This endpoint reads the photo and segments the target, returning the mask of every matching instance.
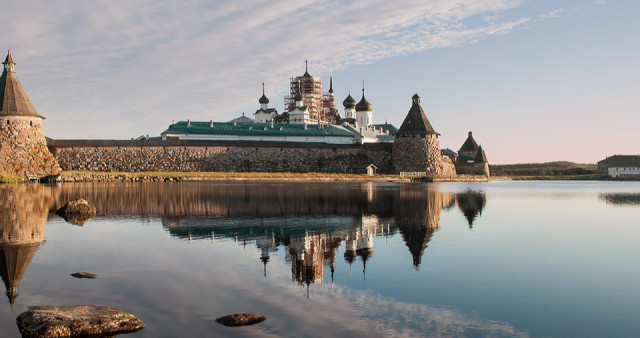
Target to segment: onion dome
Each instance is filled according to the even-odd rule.
[[[362,98],[355,107],[356,111],[372,111],[372,106],[366,99],[364,93],[364,87],[363,89],[363,93]]]
[[[263,84],[263,94],[261,98],[259,99],[259,103],[262,104],[267,104],[269,103],[269,99],[265,96],[264,86],[264,82]]]
[[[299,92],[297,93],[296,94],[294,99],[296,102],[301,101],[302,101],[302,97],[300,93]]]
[[[343,101],[343,104],[344,108],[349,109],[351,109],[355,107],[356,103],[356,101],[352,98],[353,97],[349,94],[347,98]]]

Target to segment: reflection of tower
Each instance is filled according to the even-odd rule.
[[[256,246],[261,249],[261,255],[260,259],[263,263],[264,267],[264,277],[266,277],[266,266],[270,259],[269,251],[276,251],[276,246],[275,235],[272,233],[270,237],[266,236],[256,239]]]
[[[348,234],[345,239],[345,251],[344,255],[345,261],[347,261],[348,262],[350,266],[355,261],[357,245],[358,235],[358,231],[356,231],[356,232]]]
[[[330,267],[331,277],[331,281],[333,284],[334,278],[335,267],[337,252],[337,250],[340,246],[342,241],[342,237],[329,237],[324,244],[323,252],[324,256],[325,264]]]
[[[0,275],[6,287],[6,293],[12,308],[19,293],[18,290],[18,285],[22,278],[28,266],[32,260],[40,244],[9,245],[0,245]]]
[[[400,196],[394,200],[393,211],[393,215],[395,222],[413,257],[413,264],[417,269],[420,265],[422,256],[433,233],[438,227],[443,202],[450,199],[445,197],[443,193],[435,190],[410,187],[400,189]]]
[[[327,235],[313,235],[305,234],[305,237],[300,237],[292,238],[289,245],[292,263],[292,277],[300,283],[310,284],[322,283],[324,276],[323,261],[324,263],[323,244],[327,239]]]
[[[359,234],[357,242],[356,254],[362,258],[363,264],[363,280],[366,275],[366,264],[367,260],[373,256],[373,238],[376,232],[376,228],[378,224],[378,220],[377,216],[373,215],[362,215],[360,220],[362,220],[360,229],[358,229]]]
[[[6,294],[12,307],[18,294],[18,285],[32,260],[39,246],[43,241],[43,236],[49,208],[54,205],[55,201],[50,192],[50,188],[38,185],[24,185],[15,187],[0,187],[0,275],[6,287]]]
[[[460,210],[464,215],[468,222],[469,228],[473,228],[473,223],[477,216],[482,214],[482,211],[485,206],[486,202],[486,196],[484,192],[478,191],[469,191],[457,194],[456,199],[458,206]]]

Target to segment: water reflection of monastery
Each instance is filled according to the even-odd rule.
[[[425,250],[440,222],[441,209],[452,209],[456,203],[471,224],[484,207],[486,199],[483,192],[447,193],[420,185],[389,186],[370,184],[356,184],[338,188],[332,185],[320,184],[289,185],[285,184],[268,185],[260,184],[215,184],[209,185],[184,183],[180,184],[85,184],[50,186],[34,185],[22,185],[15,187],[0,186],[0,272],[9,302],[12,306],[19,294],[18,287],[43,240],[44,230],[49,213],[68,201],[82,197],[99,207],[100,217],[119,215],[150,217],[160,217],[164,227],[172,236],[192,240],[232,239],[242,243],[255,243],[267,275],[270,258],[278,249],[285,252],[285,260],[291,267],[292,280],[307,285],[333,281],[336,263],[342,259],[350,264],[360,260],[363,268],[362,277],[366,278],[366,266],[375,256],[374,244],[376,237],[400,235],[408,248],[407,258],[417,270],[420,266]]]
[[[265,276],[273,253],[284,247],[286,261],[291,265],[292,279],[301,284],[323,283],[328,276],[333,282],[336,261],[343,258],[349,265],[359,260],[363,268],[362,275],[366,279],[366,265],[374,256],[374,238],[382,236],[392,236],[398,234],[402,237],[408,249],[413,266],[418,269],[422,263],[422,258],[432,236],[439,226],[441,210],[451,208],[459,201],[459,207],[471,226],[487,201],[482,192],[444,193],[437,190],[409,187],[388,190],[362,186],[362,189],[336,195],[334,199],[317,200],[313,194],[298,196],[295,210],[290,209],[285,213],[277,212],[277,208],[265,200],[265,204],[249,202],[258,218],[247,217],[249,212],[234,211],[243,215],[236,218],[164,218],[164,225],[172,235],[191,240],[231,239],[244,243],[254,242],[260,252],[260,259],[263,263]],[[326,214],[320,210],[332,211]],[[283,199],[285,194],[275,199]],[[268,210],[274,211],[270,216]],[[227,201],[231,207],[232,201]]]

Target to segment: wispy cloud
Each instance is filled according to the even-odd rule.
[[[606,0],[596,0],[595,3],[595,5],[605,5],[607,3]]]
[[[64,1],[60,2],[32,1],[7,3],[0,15],[2,33],[0,45],[12,48],[18,65],[17,72],[37,108],[47,118],[46,132],[54,137],[132,137],[143,132],[159,134],[172,119],[224,120],[255,104],[263,81],[267,83],[267,93],[278,108],[289,76],[302,73],[304,59],[310,59],[312,73],[319,76],[333,70],[424,50],[472,43],[486,36],[504,34],[527,22],[528,18],[502,19],[498,14],[523,4],[524,0],[444,0],[391,2],[384,0],[358,1],[242,1],[134,1],[115,0],[107,2]],[[546,15],[558,15],[557,10]],[[492,20],[472,20],[478,17]]]
[[[539,18],[543,19],[554,18],[558,17],[558,16],[566,10],[562,9],[561,7],[550,12],[539,15]]]

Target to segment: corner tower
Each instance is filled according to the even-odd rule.
[[[412,105],[404,121],[395,136],[393,147],[393,157],[394,169],[396,173],[405,172],[425,172],[430,175],[441,176],[448,176],[455,175],[455,169],[452,163],[444,162],[442,157],[438,137],[439,135],[434,129],[427,118],[420,104],[420,97],[416,93],[412,98]]]
[[[4,69],[0,79],[0,173],[16,175],[23,179],[32,176],[41,177],[58,174],[61,170],[56,160],[47,147],[42,125],[43,116],[38,114],[18,79],[14,69],[15,64],[9,51],[3,64]]]

